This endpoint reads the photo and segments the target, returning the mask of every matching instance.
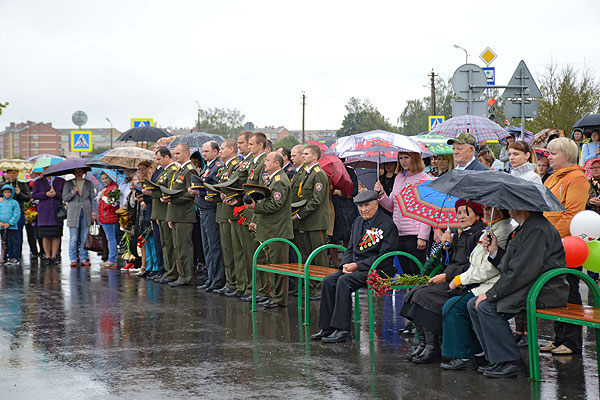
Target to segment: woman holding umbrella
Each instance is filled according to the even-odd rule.
[[[425,166],[420,154],[415,152],[400,152],[398,155],[398,168],[397,173],[391,193],[388,195],[384,190],[383,185],[377,181],[373,189],[378,192],[380,204],[386,209],[391,212],[393,220],[398,229],[399,237],[399,246],[398,250],[406,252],[413,255],[424,264],[426,257],[426,249],[431,227],[426,224],[407,217],[403,217],[398,202],[394,200],[396,195],[408,184],[414,184],[424,179],[432,179],[429,175],[424,172]],[[403,272],[409,274],[420,274],[420,269],[413,261],[409,260],[403,264]]]
[[[63,190],[62,199],[67,205],[67,225],[69,228],[69,254],[71,267],[76,267],[78,262],[83,266],[88,267],[90,264],[87,250],[84,249],[85,242],[92,220],[97,217],[92,212],[92,205],[95,195],[95,191],[92,182],[84,177],[85,172],[83,168],[78,168],[73,171],[76,178],[66,181]]]
[[[58,265],[57,255],[60,244],[60,239],[62,235],[63,222],[58,220],[57,215],[58,209],[62,202],[62,194],[65,183],[65,180],[59,177],[44,177],[42,173],[42,177],[35,182],[33,189],[32,198],[39,201],[38,206],[37,227],[38,225],[38,237],[42,238],[43,248],[46,258],[47,265]],[[46,166],[43,170],[47,170]]]

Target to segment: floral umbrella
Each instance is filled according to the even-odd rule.
[[[486,140],[499,140],[509,135],[509,133],[497,124],[487,118],[473,115],[463,115],[461,116],[453,117],[438,125],[428,133],[433,134],[441,135],[449,138],[453,138],[464,132],[470,133],[475,139],[478,142]]]
[[[435,155],[454,154],[451,146],[447,144],[448,139],[449,138],[441,135],[425,133],[426,134],[420,134],[412,137],[413,139],[425,144]]]
[[[29,171],[33,165],[33,164],[24,160],[18,159],[5,159],[0,161],[0,171],[16,170],[17,171]]]
[[[110,165],[131,169],[137,169],[140,162],[145,161],[153,162],[154,158],[154,154],[152,151],[136,147],[116,147],[105,154],[100,160],[105,162]]]
[[[432,180],[428,179],[423,179],[415,183],[405,186],[396,197],[399,206],[403,216],[422,222],[436,228],[443,227],[456,228],[460,227],[454,206],[458,198],[450,196],[433,189],[426,184]]]

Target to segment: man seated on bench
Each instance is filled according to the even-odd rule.
[[[378,195],[376,191],[367,190],[358,194],[353,202],[358,205],[360,216],[355,219],[352,226],[348,250],[343,254],[340,271],[326,277],[322,282],[319,322],[320,332],[312,335],[311,339],[331,343],[343,342],[350,338],[350,334],[352,307],[352,293],[359,289],[366,286],[367,275],[372,265],[377,258],[384,254],[397,249],[398,231],[391,218],[378,209]],[[395,275],[396,271],[393,265],[393,258],[390,257],[379,264],[377,269],[389,276]]]
[[[474,329],[490,365],[477,369],[487,377],[504,378],[527,375],[527,369],[521,357],[521,353],[513,336],[508,320],[517,314],[526,310],[526,298],[530,288],[539,276],[553,268],[566,268],[565,252],[558,232],[541,212],[510,210],[510,215],[519,225],[510,235],[505,249],[500,248],[496,237],[492,231],[489,236],[484,236],[482,240],[483,247],[490,253],[488,259],[501,273],[500,278],[490,289],[469,301],[467,306]],[[566,305],[569,289],[565,276],[561,275],[550,280],[541,291],[537,303],[539,308],[558,307]]]

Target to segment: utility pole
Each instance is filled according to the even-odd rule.
[[[196,99],[197,109],[197,131],[201,130],[200,129],[200,105],[198,101]]]
[[[431,115],[438,115],[436,114],[435,93],[435,77],[439,75],[435,74],[433,68],[430,74],[427,75],[431,78],[431,100],[430,104],[431,110]]]
[[[306,143],[305,136],[305,109],[306,101],[305,103],[306,96],[304,90],[302,93],[302,142],[303,144]]]

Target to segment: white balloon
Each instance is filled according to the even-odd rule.
[[[575,215],[570,224],[570,232],[572,236],[577,236],[588,242],[600,238],[600,214],[590,210],[584,210]]]

